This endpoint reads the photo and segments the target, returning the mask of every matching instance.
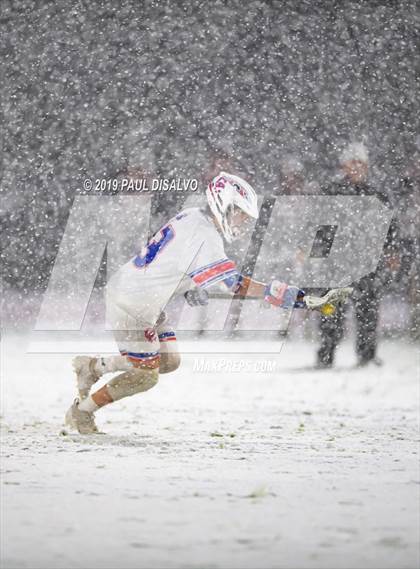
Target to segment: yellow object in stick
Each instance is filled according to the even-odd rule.
[[[326,304],[321,308],[321,312],[323,316],[331,316],[335,313],[336,309],[336,308],[334,305],[330,304]]]

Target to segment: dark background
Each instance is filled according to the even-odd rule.
[[[3,285],[27,292],[45,288],[75,192],[85,177],[109,177],[128,167],[147,169],[152,175],[201,178],[216,153],[225,152],[261,193],[271,194],[278,187],[279,165],[285,154],[294,154],[304,162],[307,179],[322,185],[334,174],[338,153],[348,140],[363,139],[369,148],[373,183],[384,188],[396,203],[398,178],[419,148],[418,78],[419,64],[419,3],[414,1],[316,2],[312,1],[252,2],[155,1],[41,2],[1,0],[1,57],[5,67],[1,83],[3,114],[2,251]],[[172,196],[164,196],[155,207],[160,214],[180,206]]]

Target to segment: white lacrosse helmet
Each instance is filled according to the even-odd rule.
[[[222,172],[210,182],[206,190],[206,194],[209,206],[211,211],[217,220],[224,236],[227,241],[231,242],[234,237],[237,237],[238,233],[231,225],[231,219],[234,207],[238,207],[240,209],[250,217],[256,219],[258,218],[258,199],[253,187],[240,177]]]

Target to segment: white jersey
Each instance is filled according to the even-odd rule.
[[[108,292],[113,302],[132,314],[134,310],[138,317],[149,322],[155,322],[170,299],[184,293],[195,286],[208,287],[223,281],[229,288],[236,283],[239,275],[235,263],[226,257],[223,240],[213,221],[205,211],[199,208],[189,208],[180,212],[158,231],[140,253],[119,269],[109,281]]]

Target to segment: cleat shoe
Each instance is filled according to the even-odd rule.
[[[333,362],[331,361],[326,361],[318,360],[315,365],[314,368],[316,370],[323,370],[332,369],[333,367]]]
[[[93,384],[96,383],[101,376],[102,375],[95,370],[97,359],[89,356],[76,356],[73,360],[73,368],[77,377],[77,386],[81,400],[87,397]]]
[[[356,367],[360,368],[361,367],[365,367],[371,364],[380,367],[383,365],[383,361],[379,358],[377,357],[373,357],[367,358],[359,357]]]
[[[80,410],[79,405],[80,401],[77,397],[67,412],[65,417],[65,421],[66,425],[75,429],[81,434],[98,434],[98,429],[95,423],[94,414],[89,412]]]

